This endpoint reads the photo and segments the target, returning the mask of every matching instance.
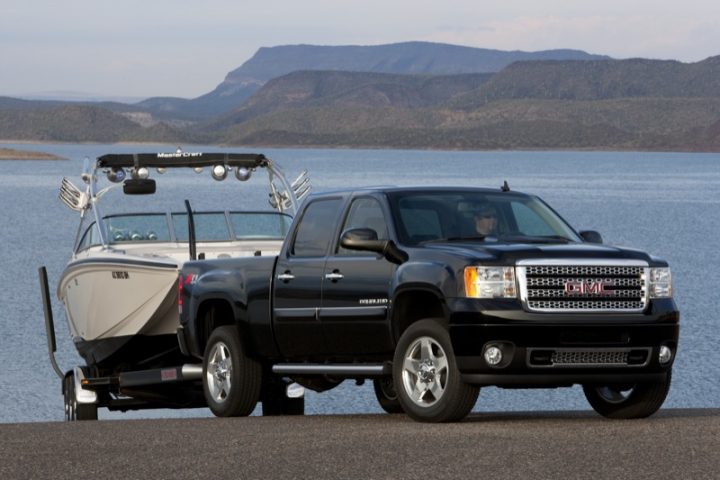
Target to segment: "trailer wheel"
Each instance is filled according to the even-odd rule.
[[[583,391],[589,403],[597,413],[608,418],[619,419],[630,419],[645,418],[655,413],[662,405],[669,391],[671,380],[671,371],[668,371],[665,379],[661,381],[652,383],[643,383],[624,385],[583,385]]]
[[[75,378],[73,372],[65,375],[63,389],[65,416],[65,421],[74,421],[97,420],[98,416],[97,405],[93,404],[79,404],[77,401],[75,386]]]
[[[260,397],[262,381],[262,369],[260,363],[246,355],[237,330],[231,326],[221,326],[214,330],[208,341],[203,362],[203,387],[206,401],[210,409],[216,416],[223,417],[246,416],[252,413]]]
[[[398,396],[395,389],[392,377],[382,377],[373,380],[373,385],[376,398],[379,404],[384,411],[390,414],[404,413],[404,411],[398,399]]]
[[[402,335],[396,347],[393,364],[393,379],[399,401],[407,415],[418,421],[427,422],[449,422],[461,420],[467,416],[475,404],[479,394],[479,386],[463,383],[455,359],[449,335],[438,319],[420,320],[409,326]]]

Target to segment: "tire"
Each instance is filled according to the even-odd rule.
[[[63,392],[65,416],[65,421],[75,421],[98,420],[98,408],[96,404],[78,404],[75,389],[75,378],[73,372],[64,377]]]
[[[398,399],[398,396],[395,389],[392,377],[375,378],[373,381],[374,392],[379,404],[384,411],[391,414],[405,413]]]
[[[467,416],[475,404],[479,394],[479,387],[463,383],[456,363],[448,332],[439,324],[440,320],[422,320],[411,325],[402,335],[396,347],[393,364],[393,379],[399,402],[405,412],[413,419],[424,422],[449,422],[461,420]]]
[[[671,371],[668,371],[664,380],[651,383],[640,383],[632,385],[607,385],[603,386],[593,385],[583,385],[583,390],[586,398],[594,410],[599,414],[605,417],[615,419],[635,419],[648,417],[656,412],[662,405],[669,391],[671,382]]]
[[[291,383],[285,380],[271,378],[266,380],[264,384],[261,398],[262,406],[262,416],[292,415],[304,415],[305,404],[305,400],[304,396],[297,398],[291,398],[287,396],[287,386]]]
[[[247,356],[236,328],[231,326],[222,326],[213,331],[208,341],[203,360],[203,388],[206,401],[208,406],[215,416],[223,417],[247,416],[253,411],[260,397],[262,380],[262,369],[260,363]]]

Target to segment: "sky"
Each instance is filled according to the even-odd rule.
[[[0,96],[29,96],[52,92],[76,92],[89,96],[142,98],[156,96],[194,98],[213,90],[229,73],[251,57],[261,47],[294,44],[337,45],[375,45],[408,41],[429,41],[492,49],[534,51],[567,47],[618,58],[637,57],[695,62],[720,53],[720,0],[372,0],[204,0],[0,0]]]

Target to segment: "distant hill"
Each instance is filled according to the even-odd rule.
[[[437,76],[421,75],[405,75],[378,73],[330,71],[301,71],[291,73],[269,81],[265,86],[239,108],[209,124],[211,130],[239,123],[258,116],[286,108],[311,107],[333,107],[348,106],[414,108],[438,105],[461,93],[473,91],[491,78],[493,74],[466,74]]]
[[[606,56],[588,54],[584,51],[563,49],[532,52],[495,50],[427,42],[407,42],[373,46],[334,46],[290,45],[260,48],[255,55],[238,68],[227,75],[226,82],[254,81],[264,83],[271,79],[297,70],[334,70],[364,72],[408,74],[429,74],[442,75],[468,73],[488,73],[497,72],[514,62],[529,60],[597,60],[610,58]]]
[[[514,62],[524,60],[579,60],[606,59],[610,57],[589,54],[583,51],[563,49],[532,52],[494,50],[426,42],[408,42],[373,46],[333,46],[291,45],[259,48],[255,55],[229,74],[212,92],[191,100],[172,98],[151,98],[137,105],[149,109],[162,118],[172,115],[178,118],[207,118],[234,110],[270,80],[292,72],[309,70],[441,75],[468,73],[495,73]]]
[[[674,61],[664,61],[640,59],[605,61],[577,61],[519,62],[509,66],[475,91],[456,98],[452,105],[463,109],[474,108],[491,101],[513,99],[602,100],[621,98],[656,97],[662,98],[673,97],[720,97],[720,55],[697,63],[687,64]]]
[[[694,64],[646,60],[635,60],[518,62],[491,76],[451,76],[437,77],[339,72],[297,72],[270,81],[241,108],[214,124],[214,129],[221,127],[220,138],[223,142],[238,144],[373,146],[419,148],[509,149],[514,148],[582,148],[720,150],[720,87],[720,62],[714,57]],[[429,95],[427,85],[443,86],[433,95]]]
[[[77,105],[68,105],[37,107],[30,108],[24,104],[22,109],[3,109],[0,101],[0,138],[17,140],[38,141],[83,142],[96,142],[109,143],[127,141],[182,142],[194,137],[186,132],[181,132],[163,124],[155,124],[145,127],[125,116],[97,106]]]
[[[114,102],[94,103],[34,102],[0,97],[0,139],[64,141],[147,141],[181,143],[216,143],[251,146],[326,146],[463,149],[608,149],[720,151],[720,56],[693,63],[640,59],[518,60],[495,72],[456,73],[454,68],[471,68],[469,57],[483,53],[488,58],[508,59],[507,54],[527,55],[522,52],[497,52],[434,44],[410,43],[375,47],[326,47],[296,46],[261,49],[251,60],[230,74],[217,90],[197,99],[154,98],[132,105]],[[302,51],[317,62],[313,66],[266,78],[291,68]],[[345,48],[356,49],[357,55],[337,55]],[[568,50],[563,54],[587,57],[585,53]],[[334,65],[327,70],[317,70],[325,61]],[[464,62],[454,56],[463,52],[469,55]],[[408,73],[397,73],[391,69],[405,69]],[[255,93],[241,101],[252,89]],[[364,67],[375,71],[356,71]]]

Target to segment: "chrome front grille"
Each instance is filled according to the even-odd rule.
[[[517,269],[520,292],[525,306],[529,311],[544,312],[640,312],[644,310],[647,302],[647,266],[645,262],[621,260],[612,261],[598,260],[577,260],[567,264],[549,260],[519,261]]]

